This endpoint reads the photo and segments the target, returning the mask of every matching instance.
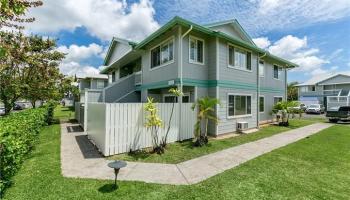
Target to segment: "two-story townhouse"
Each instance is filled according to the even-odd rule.
[[[329,100],[333,100],[337,104],[342,105],[342,102],[346,104],[349,100],[350,96],[350,76],[346,74],[334,74],[324,77],[315,77],[303,83],[297,85],[298,89],[298,98],[300,102],[307,105],[312,104],[322,104],[326,107],[328,107],[328,101],[329,97],[335,97]]]
[[[91,74],[83,77],[78,78],[78,85],[80,93],[80,102],[85,102],[85,95],[86,91],[100,91],[104,89],[108,84],[108,76],[104,74]],[[91,101],[103,101],[103,99],[98,95],[94,95],[97,97],[91,97],[93,98],[89,100]]]
[[[158,102],[192,102],[201,97],[207,96],[220,99],[222,105],[216,107],[216,113],[220,119],[219,125],[210,124],[209,132],[213,135],[217,135],[236,131],[237,122],[247,121],[250,129],[256,127],[261,123],[272,119],[271,112],[274,103],[286,98],[287,69],[298,66],[297,65],[281,58],[277,57],[262,49],[258,48],[236,20],[231,20],[202,26],[178,17],[176,17],[139,43],[116,38],[113,39],[105,60],[106,67],[101,73],[109,75],[109,85],[103,90],[104,102],[145,102],[148,96],[152,96]],[[167,92],[172,87],[179,87],[185,95],[178,100]]]

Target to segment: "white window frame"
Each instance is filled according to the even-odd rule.
[[[259,98],[259,103],[258,107],[259,109],[259,113],[265,113],[266,108],[265,110],[265,104],[266,100],[265,102],[265,96],[264,95],[260,95]],[[260,111],[260,97],[263,97],[263,111]]]
[[[265,61],[263,60],[259,60],[258,67],[259,73],[259,77],[265,77]],[[262,72],[263,72],[261,75],[260,62],[264,63],[261,65],[263,66],[262,69],[263,69]]]
[[[168,65],[174,63],[175,57],[175,41],[174,36],[172,36],[170,37],[158,44],[152,47],[149,52],[149,54],[150,52],[149,71],[152,71]],[[162,63],[158,66],[156,66],[152,68],[152,50],[158,47],[160,48],[160,62],[162,62],[162,56],[161,49],[162,45],[166,43],[170,43],[171,41],[173,44],[173,59],[168,61],[164,63]]]
[[[175,95],[168,93],[167,94],[163,94],[163,101],[165,104],[165,97],[174,96],[175,98]],[[191,102],[191,100],[190,93],[183,93],[183,96],[182,94],[181,98],[187,96],[189,98],[189,102]]]
[[[252,60],[253,61],[252,51],[249,50],[235,45],[231,43],[227,43],[227,62],[228,68],[230,68],[243,71],[248,72],[252,72],[253,65],[252,64],[253,64]],[[239,49],[246,52],[246,58],[248,55],[248,51],[251,55],[251,56],[250,60],[251,58],[250,64],[251,62],[251,70],[247,69],[247,61],[246,64],[245,69],[244,69],[239,66],[230,65],[229,57],[230,59],[229,50],[230,46],[234,48],[234,57],[235,55],[236,49]]]
[[[96,88],[99,89],[103,89],[105,86],[104,80],[96,80]],[[102,86],[103,87],[99,87],[99,84],[104,84]],[[100,86],[101,86],[101,85],[100,85]]]
[[[273,79],[278,80],[283,80],[281,78],[283,69],[280,65],[276,64],[273,64]],[[274,66],[277,66],[278,70],[278,78],[275,78],[274,75]]]
[[[272,105],[276,105],[274,99],[277,98],[281,98],[283,102],[284,99],[283,96],[274,96],[273,99],[274,104]]]
[[[252,100],[253,102],[252,94],[248,94],[236,93],[227,93],[227,110],[226,108],[227,114],[227,119],[243,118],[248,117],[252,117],[252,111],[253,113],[252,106]],[[229,96],[247,96],[245,97],[250,96],[251,98],[251,114],[237,115],[230,116],[229,113]],[[234,108],[235,110],[235,105],[236,101],[234,101],[233,109]]]
[[[193,64],[204,65],[205,63],[205,43],[204,39],[199,38],[192,35],[189,36],[188,47],[188,53],[189,63]],[[203,44],[203,49],[202,53],[203,61],[201,62],[196,61],[191,59],[191,39],[197,40],[196,41],[196,46],[198,40],[202,42]]]

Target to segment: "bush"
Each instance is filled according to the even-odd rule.
[[[19,168],[25,157],[25,156],[33,147],[37,138],[37,136],[41,128],[49,123],[52,123],[53,114],[53,110],[54,106],[49,103],[45,106],[35,109],[30,109],[17,113],[13,113],[6,117],[0,119],[0,194],[6,187],[10,185],[10,179],[16,172]]]

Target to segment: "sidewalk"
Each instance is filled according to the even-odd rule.
[[[142,181],[152,183],[183,185],[195,184],[225,171],[273,150],[282,147],[316,133],[333,125],[331,124],[321,123],[317,123],[311,125],[288,131],[269,137],[230,148],[214,153],[203,156],[177,164],[146,163],[134,162],[127,162],[127,167],[121,169],[117,180]],[[104,179],[114,179],[114,174],[113,170],[107,167],[108,160],[106,160],[100,155],[92,144],[88,140],[85,134],[81,131],[77,125],[65,123],[61,125],[61,162],[62,174],[66,177]]]

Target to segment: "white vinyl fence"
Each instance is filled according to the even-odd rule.
[[[152,139],[150,130],[144,127],[146,114],[144,110],[144,103],[88,103],[87,116],[87,131],[88,137],[92,140],[102,153],[102,154],[106,156],[127,152],[152,146]],[[193,138],[194,125],[196,120],[196,112],[191,110],[192,103],[183,103],[180,110],[179,108],[179,104],[175,104],[173,116],[171,123],[171,128],[168,135],[168,143]],[[159,133],[160,136],[164,136],[168,127],[168,122],[172,108],[172,103],[158,103],[157,106],[159,109],[159,115],[163,122],[163,127],[160,128]]]
[[[327,110],[337,108],[341,106],[350,106],[350,96],[330,96],[328,97],[327,98]]]

